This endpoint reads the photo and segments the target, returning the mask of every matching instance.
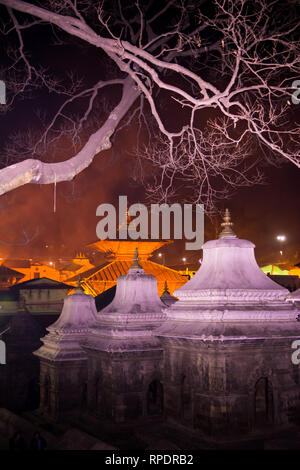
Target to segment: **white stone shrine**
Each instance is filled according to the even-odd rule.
[[[203,261],[199,270],[193,278],[174,293],[180,300],[167,309],[167,319],[155,333],[161,340],[164,352],[164,377],[165,411],[167,419],[179,420],[212,435],[227,432],[246,432],[266,426],[285,424],[292,419],[300,405],[299,370],[291,361],[292,350],[291,345],[295,339],[300,339],[300,323],[296,321],[299,312],[292,303],[286,302],[288,291],[274,282],[261,271],[255,260],[253,243],[238,238],[233,231],[229,213],[227,209],[219,239],[206,242],[203,246]]]

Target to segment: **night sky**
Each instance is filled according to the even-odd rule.
[[[105,202],[116,203],[119,195],[127,195],[131,204],[135,202],[145,202],[144,186],[131,180],[134,163],[134,152],[136,140],[136,126],[134,122],[131,127],[122,130],[113,140],[113,148],[100,154],[86,170],[75,178],[74,183],[60,183],[57,187],[56,213],[53,206],[54,190],[53,185],[27,185],[1,197],[0,206],[1,215],[0,236],[1,257],[38,257],[45,260],[53,257],[72,256],[75,251],[83,251],[85,245],[96,240],[96,209],[98,205]],[[220,211],[227,207],[231,210],[235,230],[238,236],[253,241],[256,246],[256,256],[260,265],[280,262],[279,248],[276,235],[285,234],[287,238],[284,248],[284,260],[290,266],[300,262],[300,248],[299,237],[300,223],[299,170],[292,164],[286,163],[279,167],[273,167],[263,164],[265,184],[239,190],[228,201],[220,201],[217,206]],[[102,60],[101,53],[71,43],[65,46],[51,45],[50,38],[50,29],[39,27],[26,35],[26,45],[31,50],[35,60],[54,69],[59,76],[64,74],[66,68],[76,70],[83,78],[86,84],[93,83],[93,76],[101,71]],[[17,131],[24,131],[29,125],[32,129],[39,125],[35,114],[38,109],[46,109],[50,116],[55,110],[61,99],[37,89],[28,100],[19,100],[10,114],[0,115],[0,149],[5,147],[8,136]],[[166,254],[166,264],[171,266],[179,263],[184,255],[188,261],[195,262],[201,257],[201,252],[184,252],[184,242],[176,242],[176,244],[167,246],[164,250]],[[206,218],[205,240],[215,238],[216,234],[217,219]],[[5,68],[7,42],[0,44],[0,59]],[[108,91],[108,100],[115,99]],[[71,156],[66,148],[65,156]],[[0,6],[0,15],[5,10]],[[300,113],[295,110],[298,120]],[[32,239],[25,243],[26,237]]]

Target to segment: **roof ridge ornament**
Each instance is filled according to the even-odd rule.
[[[219,238],[230,237],[237,237],[231,227],[234,225],[231,221],[231,216],[230,212],[228,208],[227,207],[223,216],[223,222],[221,223],[221,227],[223,227],[223,229],[219,235]]]
[[[138,248],[135,248],[134,258],[133,259],[133,263],[130,268],[131,269],[143,269],[141,265],[139,263],[140,260],[138,252]]]

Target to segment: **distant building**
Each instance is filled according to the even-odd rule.
[[[16,270],[9,268],[3,264],[1,265],[0,266],[0,289],[6,289],[18,282],[24,278],[24,274]]]
[[[38,262],[31,263],[31,260],[20,260],[8,259],[4,261],[4,265],[13,269],[23,274],[22,278],[22,282],[34,279],[45,277],[59,281],[60,279],[60,272],[51,265],[45,264]]]
[[[62,281],[65,281],[76,276],[78,279],[78,275],[83,273],[95,267],[92,263],[91,265],[89,258],[84,254],[80,252],[80,253],[76,254],[75,258],[73,258],[71,262],[60,268],[60,276]]]
[[[39,317],[40,322],[44,327],[49,325],[61,311],[63,305],[64,299],[73,287],[69,285],[44,277],[40,278],[34,279],[17,284],[11,288],[12,292],[17,293],[19,297],[23,297],[25,302],[26,308],[32,315]]]
[[[299,277],[300,279],[300,264],[295,264],[297,265],[293,265],[295,266],[289,270],[289,274],[291,275],[295,275]]]
[[[13,269],[19,274],[16,276],[16,283],[20,280],[25,281],[46,277],[60,282],[65,281],[69,278],[79,274],[94,267],[94,265],[90,263],[89,259],[82,253],[78,253],[71,261],[58,269],[54,261],[49,261],[49,263],[37,262],[32,262],[32,260],[26,259],[6,259],[2,265],[8,268]],[[0,284],[1,282],[1,269],[0,271]],[[20,278],[20,272],[22,275]]]
[[[281,275],[279,276],[285,275],[289,275],[289,271],[287,270],[283,270],[279,267],[275,265],[271,264],[261,267],[261,269],[265,274],[276,275]]]

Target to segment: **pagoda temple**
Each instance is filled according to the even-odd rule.
[[[186,276],[182,276],[179,272],[175,270],[150,260],[156,250],[173,242],[170,240],[133,240],[129,239],[125,240],[116,240],[104,239],[88,245],[87,247],[106,255],[107,261],[103,265],[86,270],[81,272],[81,280],[85,293],[89,294],[95,297],[105,291],[116,285],[118,277],[127,274],[135,254],[136,249],[138,250],[141,266],[145,273],[155,276],[157,280],[157,286],[159,297],[163,294],[165,287],[165,282],[167,282],[170,294],[183,285],[187,280]],[[78,272],[76,276],[70,277],[67,281],[77,283]],[[128,228],[131,219],[127,212],[127,218],[126,223]],[[119,225],[118,232],[121,228]]]
[[[122,241],[102,240],[91,245],[89,245],[108,255],[108,262],[97,268],[92,269],[81,274],[82,278],[82,285],[86,293],[96,296],[108,289],[116,285],[118,277],[127,274],[131,264],[136,248],[140,255],[141,265],[145,272],[156,277],[159,295],[163,295],[166,280],[169,287],[170,293],[182,286],[186,282],[186,278],[180,274],[175,270],[149,260],[155,250],[170,242],[171,241],[132,241],[130,240]],[[76,281],[72,278],[67,280],[69,282]]]

